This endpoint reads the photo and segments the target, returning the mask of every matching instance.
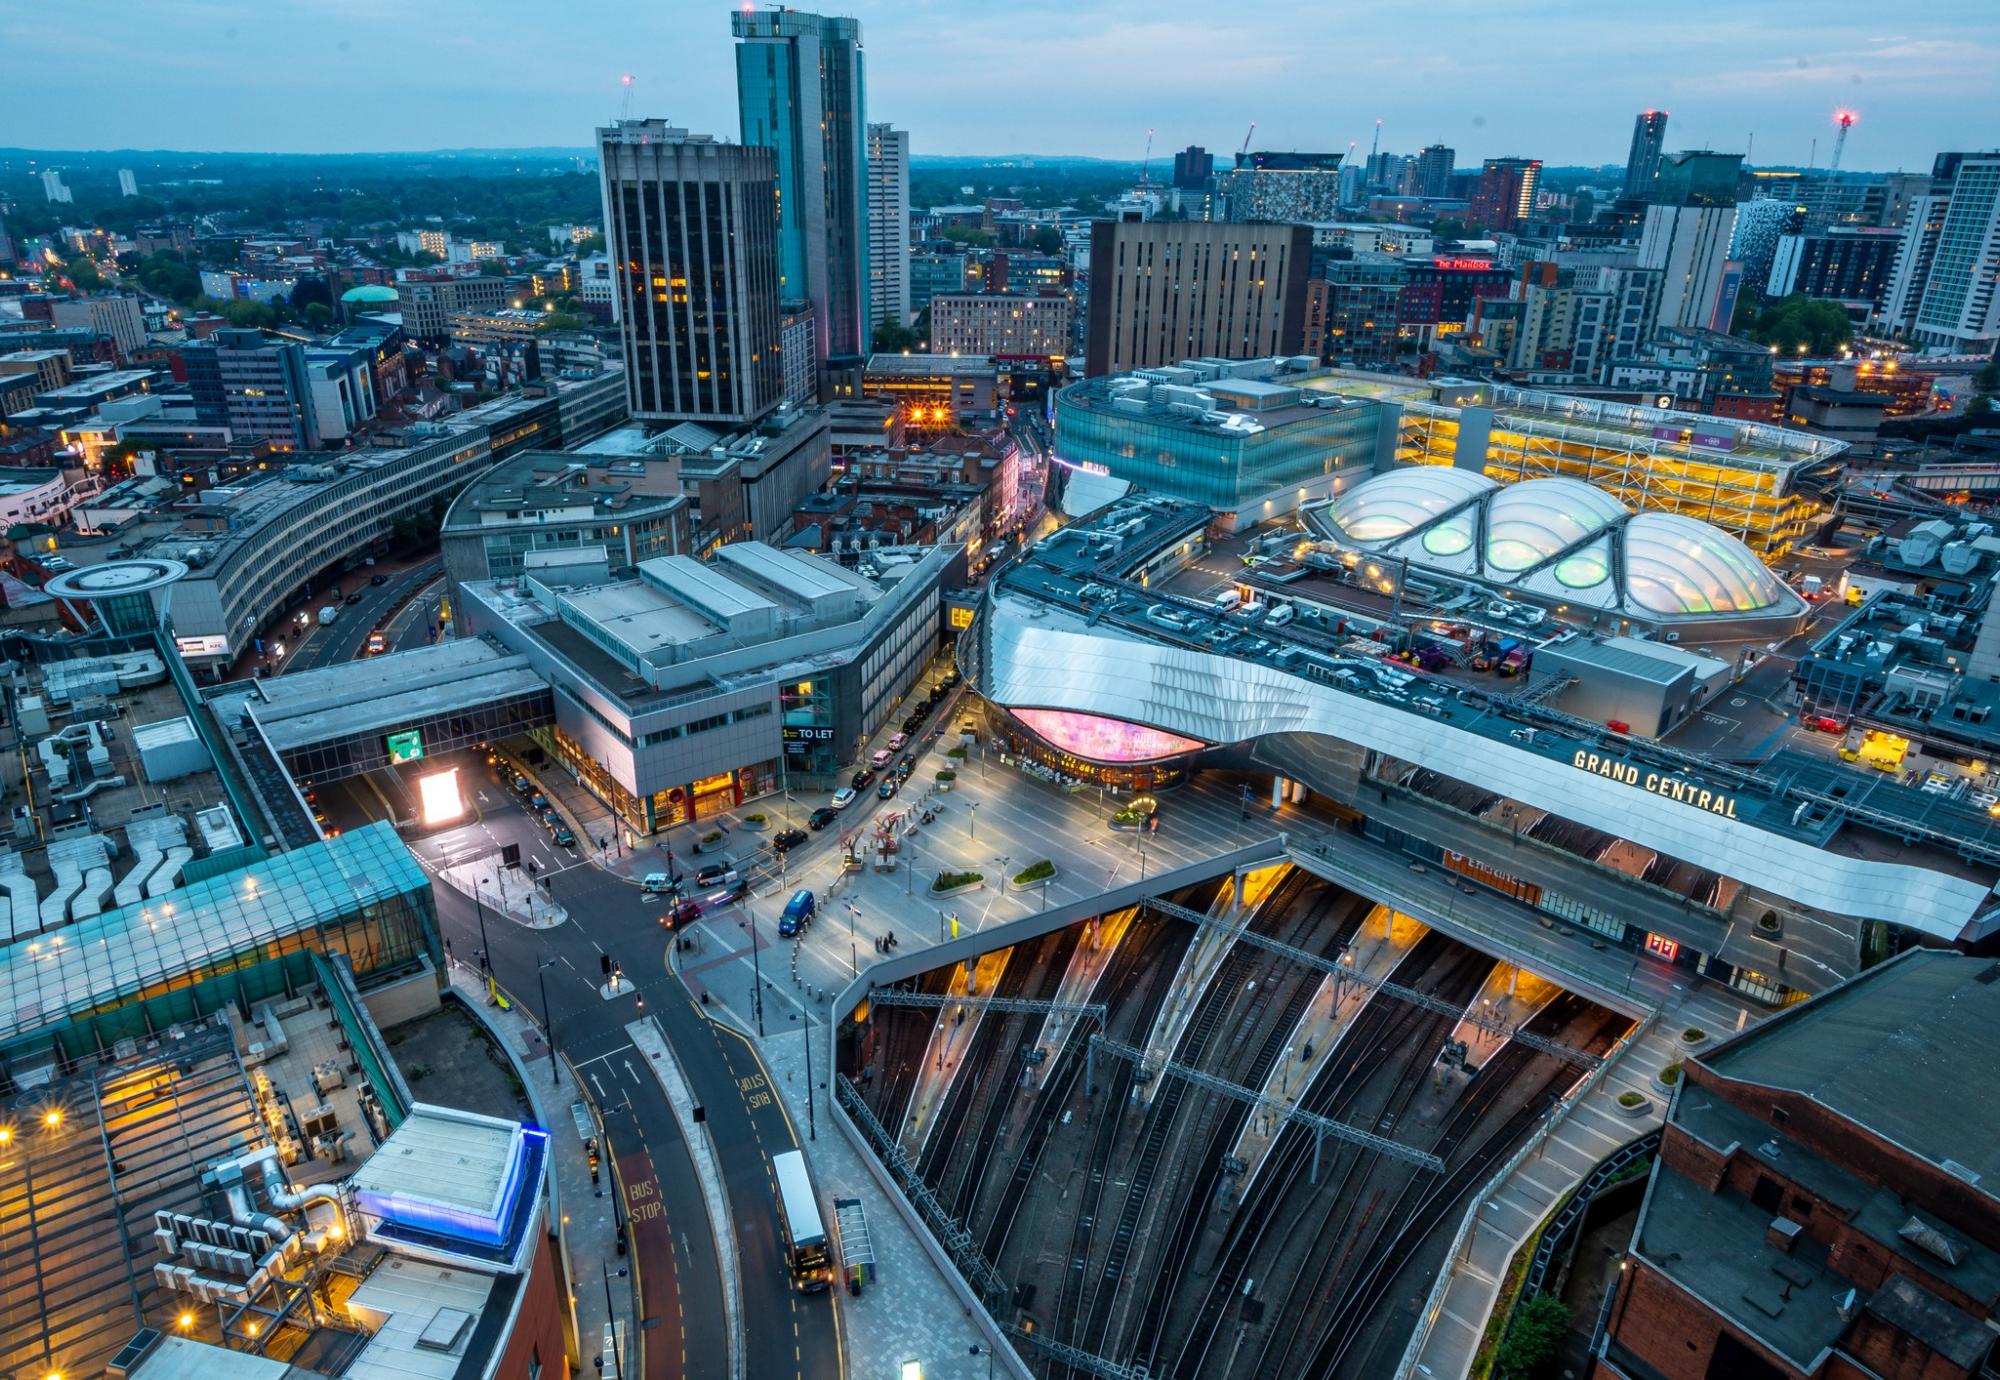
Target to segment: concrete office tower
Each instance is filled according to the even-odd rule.
[[[1433,144],[1422,149],[1416,157],[1412,193],[1424,197],[1442,197],[1447,196],[1455,164],[1455,149],[1439,144]]]
[[[1535,206],[1542,160],[1515,158],[1486,159],[1470,202],[1469,215],[1474,222],[1490,231],[1509,232],[1532,215]]]
[[[1949,188],[1909,334],[1919,345],[1946,352],[1991,355],[2000,344],[2000,151],[1960,155],[1950,177]]]
[[[1735,196],[1742,155],[1686,150],[1662,158],[1641,231],[1638,266],[1659,271],[1656,302],[1647,322],[1646,336],[1658,328],[1713,329],[1720,313],[1726,326],[1725,306],[1733,306],[1734,287],[1741,284],[1740,264],[1732,274],[1729,253],[1737,216]]]
[[[64,182],[62,173],[58,170],[45,170],[40,174],[46,200],[51,203],[67,204],[73,201],[73,194]]]
[[[654,120],[629,120],[598,130],[607,248],[614,268],[631,415],[641,421],[753,422],[773,410],[782,398],[773,157],[769,148],[725,144]]]
[[[1634,199],[1649,199],[1658,171],[1669,114],[1665,111],[1647,110],[1636,116],[1624,181],[1624,196]]]
[[[1214,158],[1203,146],[1191,145],[1174,155],[1172,178],[1172,186],[1181,190],[1198,192],[1204,189],[1214,169]]]
[[[119,188],[121,197],[134,197],[138,195],[138,187],[135,174],[131,169],[121,169],[117,173]]]
[[[886,124],[868,125],[868,224],[869,298],[873,320],[868,323],[871,337],[875,325],[888,318],[903,326],[910,321],[910,194],[908,133]]]
[[[1300,352],[1304,342],[1312,230],[1305,224],[1194,222],[1100,222],[1092,223],[1086,357],[1089,376],[1174,364],[1204,356],[1238,359]]]
[[[807,299],[814,305],[819,359],[832,366],[867,353],[875,317],[869,299],[867,232],[868,162],[863,61],[859,22],[788,10],[741,10],[733,13],[742,144],[773,150],[779,252],[779,294],[784,300]]]

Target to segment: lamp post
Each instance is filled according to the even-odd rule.
[[[756,922],[755,908],[746,893],[744,910],[748,916],[753,959],[753,1005],[760,1040],[765,1035],[761,996],[762,990],[761,969]]]
[[[548,1040],[550,1051],[552,1084],[560,1086],[560,1068],[544,976],[545,970],[557,961],[552,958],[539,961],[537,965],[537,977],[540,990],[544,1029]]]
[[[807,1094],[809,1129],[809,1140],[816,1143],[816,1113],[811,1054],[813,1019],[809,1010],[804,1013],[803,1030],[805,1038],[805,1059],[807,1078]]]
[[[992,1380],[994,1372],[994,1351],[986,1348],[975,1342],[970,1345],[969,1354],[975,1358],[982,1354],[986,1355],[989,1363],[988,1370],[988,1380]]]
[[[978,806],[978,801],[968,803],[968,839],[976,839],[976,813]]]
[[[482,970],[488,984],[488,1004],[494,1004],[495,990],[492,972],[490,944],[487,936],[483,898],[484,878],[475,879],[475,904],[477,912],[481,941],[480,955]]]

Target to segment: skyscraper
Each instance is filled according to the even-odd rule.
[[[1455,163],[1455,149],[1439,144],[1433,144],[1422,149],[1416,159],[1414,186],[1410,189],[1414,195],[1425,197],[1443,197],[1447,195]]]
[[[786,299],[806,298],[814,305],[819,358],[831,365],[866,353],[875,319],[869,304],[867,233],[868,160],[861,37],[859,21],[784,10],[743,10],[733,13],[742,144],[773,150],[779,254],[779,293]]]
[[[782,398],[773,157],[769,148],[727,144],[652,120],[627,120],[598,131],[607,246],[616,281],[630,410],[639,420],[749,423],[772,411]]]
[[[910,321],[910,197],[908,133],[885,124],[868,125],[868,233],[870,329],[886,318],[902,326]]]
[[[1202,191],[1213,171],[1214,157],[1201,146],[1192,145],[1174,155],[1172,179],[1172,186],[1181,190]]]
[[[1737,216],[1735,196],[1742,155],[1700,151],[1686,151],[1662,157],[1641,231],[1637,266],[1658,271],[1657,296],[1646,330],[1666,327],[1712,329],[1719,319],[1725,326],[1734,295],[1731,284],[1741,282],[1741,264],[1731,274],[1729,253]]]
[[[1658,172],[1669,111],[1646,110],[1636,117],[1624,182],[1624,195],[1629,198],[1648,199]]]
[[[1967,155],[1958,151],[1937,154],[1926,190],[1911,198],[1902,225],[1902,235],[1884,304],[1872,324],[1876,330],[1905,337],[1914,325],[1951,199],[1951,190],[1960,164]]]
[[[1485,160],[1476,188],[1470,201],[1469,215],[1475,223],[1493,231],[1511,231],[1534,211],[1542,162],[1536,159],[1500,158]]]
[[[2000,343],[2000,176],[2000,152],[1959,155],[1951,173],[1930,258],[1909,334],[1922,346],[1958,353],[1992,354]]]

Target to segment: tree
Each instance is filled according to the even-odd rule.
[[[942,235],[943,239],[973,247],[989,247],[994,242],[991,233],[980,227],[957,225],[951,225],[944,228]]]
[[[219,311],[231,327],[267,329],[278,324],[277,312],[266,303],[245,299],[220,304]]]
[[[2000,360],[1986,364],[1973,374],[1972,381],[1975,389],[1982,394],[2000,392]]]
[[[895,321],[893,317],[885,316],[874,330],[872,347],[875,352],[892,353],[920,348],[922,338],[916,331]]]
[[[1038,252],[1046,254],[1055,254],[1060,252],[1063,246],[1063,240],[1061,232],[1053,226],[1046,226],[1035,230],[1030,246]]]
[[[303,320],[314,333],[324,331],[331,323],[333,314],[331,308],[320,302],[315,301],[305,304],[302,313]]]
[[[1433,233],[1437,239],[1463,239],[1471,237],[1474,228],[1468,222],[1454,218],[1440,218],[1433,224]]]
[[[1572,211],[1570,219],[1572,224],[1581,225],[1589,224],[1593,220],[1596,209],[1596,200],[1593,194],[1587,190],[1578,192],[1574,198]]]
[[[1569,1310],[1559,1299],[1549,1294],[1537,1294],[1515,1310],[1504,1338],[1495,1354],[1491,1374],[1494,1380],[1537,1380],[1560,1355],[1570,1322]]]
[[[575,247],[575,252],[580,258],[605,251],[606,241],[603,233],[593,233],[577,243]]]
[[[589,324],[582,316],[563,311],[552,311],[545,314],[545,320],[549,329],[553,331],[573,331],[586,329]]]
[[[334,299],[330,286],[324,279],[314,276],[307,276],[297,280],[290,295],[290,305],[300,310],[312,304],[322,304],[331,309]]]
[[[1750,338],[1762,344],[1776,347],[1781,354],[1808,353],[1819,356],[1831,355],[1849,342],[1853,330],[1845,308],[1836,302],[1812,299],[1801,293],[1794,293],[1762,311],[1747,331]]]
[[[64,261],[62,272],[79,291],[88,292],[100,290],[106,285],[94,262],[86,256],[78,255]]]

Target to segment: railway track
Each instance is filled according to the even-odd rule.
[[[1276,1233],[1276,1249],[1266,1257],[1274,1262],[1317,1245],[1317,1224],[1327,1214],[1305,1211],[1284,1215],[1280,1210],[1309,1176],[1313,1149],[1311,1133],[1290,1124],[1280,1129],[1225,1241],[1219,1258],[1170,1373],[1185,1376],[1200,1375],[1207,1368],[1224,1316],[1251,1266]],[[1430,1063],[1426,1047],[1416,1068],[1407,1067],[1421,1027],[1446,1019],[1421,1007],[1379,998],[1371,999],[1353,1018],[1299,1102],[1306,1110],[1345,1120],[1365,1090],[1385,1072],[1393,1075],[1392,1089]],[[1467,987],[1467,997],[1478,988],[1471,970],[1482,957],[1433,932],[1423,938],[1398,967],[1398,981],[1427,990]],[[1354,1157],[1340,1144],[1334,1150],[1334,1172],[1344,1178],[1353,1168]],[[1337,1202],[1337,1190],[1315,1190],[1312,1202]],[[1275,1310],[1260,1306],[1246,1312],[1269,1314]]]

